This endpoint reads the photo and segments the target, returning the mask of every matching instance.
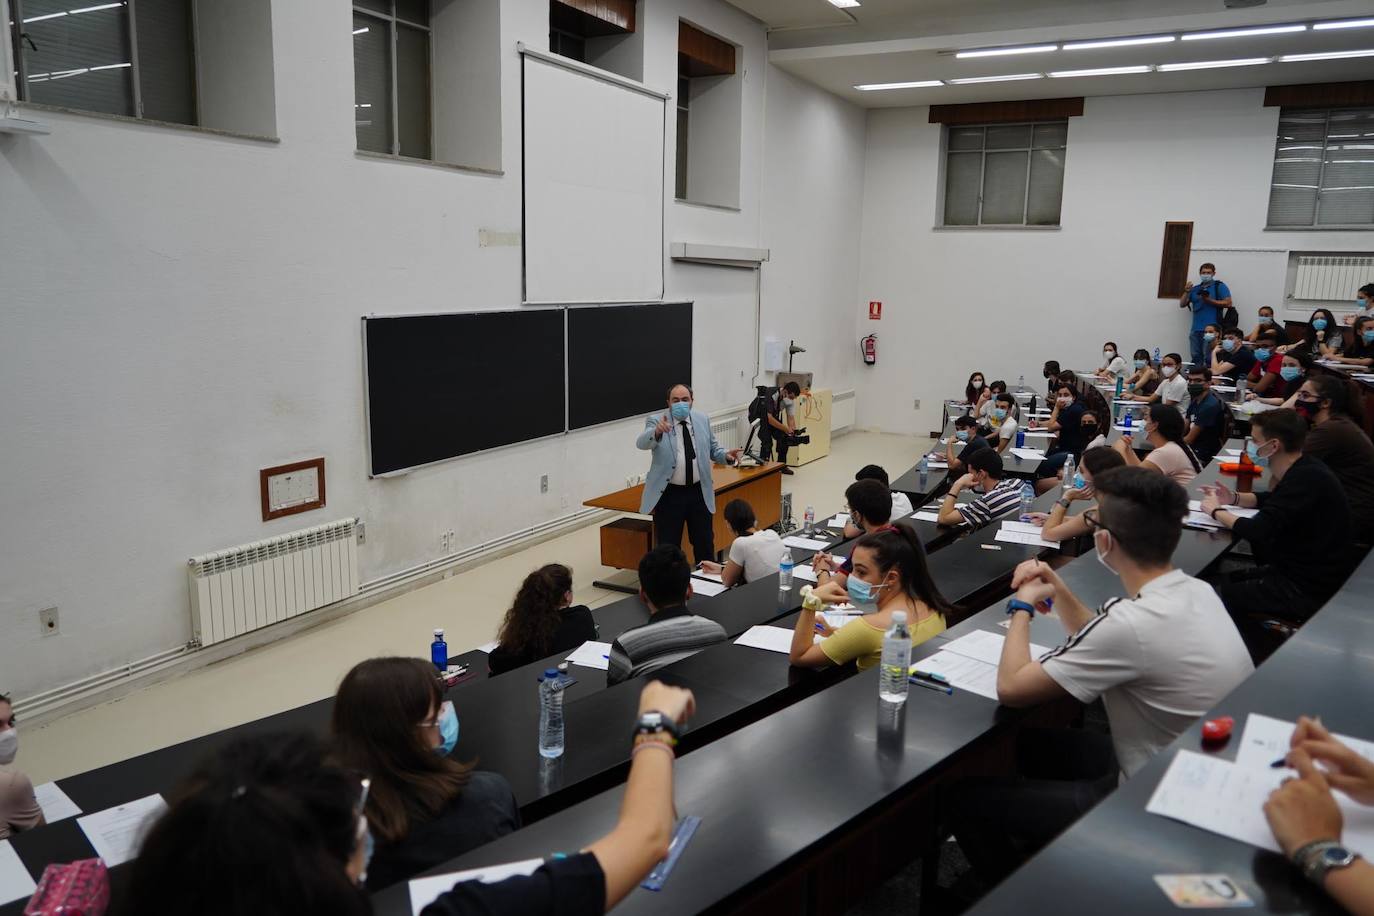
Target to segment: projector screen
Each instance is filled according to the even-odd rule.
[[[664,174],[665,98],[569,69],[528,51],[522,55],[524,115],[524,220],[525,302],[540,303],[650,301],[662,299],[664,289]]]

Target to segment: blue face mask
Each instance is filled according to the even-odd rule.
[[[1326,329],[1328,323],[1325,318],[1316,318],[1311,321],[1312,328],[1319,331]]]
[[[1214,332],[1205,332],[1203,336],[1205,341],[1210,341],[1215,339],[1216,335]]]
[[[1139,370],[1144,368],[1148,362],[1146,360],[1136,359],[1134,362],[1134,367]]]
[[[1214,274],[1200,274],[1201,285],[1205,286],[1213,282],[1214,278]]]
[[[1267,466],[1269,459],[1258,455],[1258,448],[1253,441],[1248,441],[1246,445],[1247,454],[1253,463],[1262,467]]]
[[[1227,338],[1222,341],[1222,346],[1225,351],[1229,352],[1234,350],[1236,342],[1231,338]]]
[[[999,420],[1005,419],[1008,410],[1001,408],[994,408],[991,412],[993,417]]]
[[[440,731],[442,743],[434,748],[435,752],[441,756],[448,756],[455,748],[459,733],[459,721],[454,708],[451,702],[445,701],[441,707],[438,724]]]
[[[1262,362],[1269,360],[1272,355],[1272,351],[1267,348],[1259,348],[1254,351],[1257,359]]]
[[[1374,331],[1367,330],[1362,332],[1363,341],[1367,344],[1374,343]]]
[[[1280,375],[1283,380],[1290,382],[1300,377],[1302,373],[1301,368],[1296,366],[1284,366],[1280,368]]]
[[[873,606],[876,602],[875,592],[884,586],[880,585],[874,585],[858,578],[852,574],[846,579],[846,589],[851,602],[857,606]]]
[[[687,402],[676,402],[671,407],[671,413],[674,420],[680,421],[688,419],[691,414],[691,404]]]
[[[1271,315],[1260,315],[1259,320],[1261,324],[1271,324],[1275,321]]]
[[[1075,473],[1073,480],[1073,487],[1077,489],[1082,490],[1086,488],[1086,481],[1081,473]]]
[[[959,429],[955,431],[956,440],[963,442],[966,442],[969,438],[969,432],[965,429]]]
[[[1374,300],[1360,298],[1355,301],[1358,308],[1367,310],[1368,309],[1374,308]]]

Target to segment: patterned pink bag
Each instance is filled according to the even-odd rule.
[[[104,916],[110,900],[110,886],[106,867],[102,859],[94,858],[65,864],[51,864],[46,867],[36,890],[24,909],[25,916]]]

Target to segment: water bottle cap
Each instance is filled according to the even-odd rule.
[[[558,677],[558,670],[555,668],[550,668],[545,670],[544,677],[549,679],[553,679]]]
[[[892,612],[892,619],[894,623],[907,623],[907,616],[906,611],[898,610]]]
[[[444,628],[435,628],[434,633],[435,637],[442,638],[444,634]]]

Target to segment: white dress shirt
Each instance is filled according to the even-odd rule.
[[[683,486],[687,485],[686,474],[687,461],[685,454],[682,422],[687,422],[687,435],[692,437],[694,448],[698,448],[692,433],[692,422],[690,418],[686,421],[672,421],[672,429],[670,433],[674,439],[675,463],[673,471],[668,482],[671,485]],[[699,466],[693,469],[693,483],[699,483]],[[698,449],[697,455],[701,454]]]

